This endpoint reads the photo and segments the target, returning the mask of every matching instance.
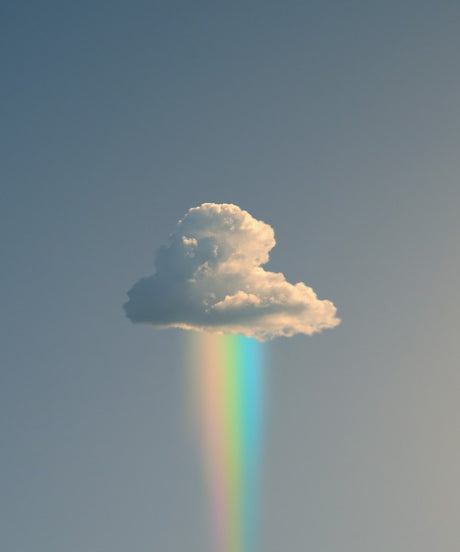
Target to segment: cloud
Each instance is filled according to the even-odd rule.
[[[262,267],[269,259],[269,252],[276,244],[272,227],[254,218],[247,212],[232,204],[205,203],[198,207],[191,208],[178,224],[168,243],[157,251],[155,262],[156,273],[141,279],[128,291],[129,301],[123,306],[127,316],[132,322],[150,324],[159,328],[173,327],[232,334],[241,334],[263,340],[279,336],[291,336],[298,333],[310,335],[323,329],[335,327],[340,321],[336,316],[336,309],[331,301],[318,299],[313,289],[301,282],[294,285],[287,282],[283,274],[266,271]]]

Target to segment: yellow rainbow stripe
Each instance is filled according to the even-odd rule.
[[[193,384],[204,458],[210,493],[217,552],[256,552],[257,546],[259,468],[260,456],[262,412],[262,369],[261,344],[255,340],[237,335],[218,335],[199,333],[193,334],[189,352],[193,359]]]

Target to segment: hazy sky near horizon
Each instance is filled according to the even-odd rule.
[[[210,552],[200,461],[186,418],[184,379],[187,362],[183,331],[133,326],[121,309],[133,281],[153,271],[154,253],[189,208],[207,202],[236,204],[273,227],[277,242],[266,269],[283,272],[290,282],[302,281],[336,305],[341,326],[312,337],[279,338],[267,344],[269,394],[263,490],[263,552],[302,550],[337,552],[428,552],[459,549],[460,403],[458,312],[460,173],[460,5],[451,1],[182,2],[4,2],[1,10],[2,104],[1,192],[2,304],[0,414],[0,547],[9,552],[200,550]]]

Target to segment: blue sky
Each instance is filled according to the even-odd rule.
[[[142,275],[152,273],[154,253],[188,209],[207,201],[234,203],[273,226],[277,242],[267,269],[283,272],[290,282],[304,281],[337,306],[342,325],[318,336],[277,339],[267,345],[269,400],[264,471],[263,550],[393,551],[458,549],[459,474],[458,274],[459,204],[459,6],[454,2],[189,2],[84,2],[4,3],[2,10],[2,129],[1,168],[2,317],[0,426],[2,438],[0,519],[2,548],[9,551],[154,550],[210,550],[199,459],[187,426],[184,393],[183,333],[132,326],[121,310],[129,287]]]

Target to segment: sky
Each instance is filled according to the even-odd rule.
[[[188,361],[183,329],[160,330],[131,324],[122,310],[130,288],[140,276],[154,273],[154,255],[187,210],[206,202],[235,204],[274,228],[276,243],[265,269],[284,273],[289,282],[304,282],[335,305],[342,324],[318,335],[276,339],[264,345],[268,386],[261,538],[263,551],[393,552],[458,550],[460,381],[458,328],[460,87],[460,8],[457,2],[400,1],[168,2],[3,2],[1,12],[2,87],[0,239],[2,250],[1,384],[0,389],[0,544],[8,552],[198,550],[211,552],[200,461],[187,418],[185,383]]]

